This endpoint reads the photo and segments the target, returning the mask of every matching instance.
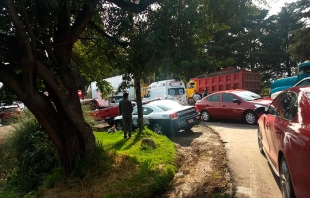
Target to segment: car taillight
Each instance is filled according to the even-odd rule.
[[[170,114],[170,119],[173,120],[178,119],[178,114],[176,113],[172,113],[174,114]]]
[[[198,114],[200,112],[197,106],[195,104],[195,109]]]

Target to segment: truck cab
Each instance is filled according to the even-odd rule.
[[[187,99],[189,99],[193,97],[195,90],[197,90],[197,82],[194,80],[190,80],[187,85],[186,94]]]
[[[271,88],[270,95],[276,92],[282,91],[289,88],[293,86],[298,82],[303,79],[310,76],[310,61],[306,61],[302,63],[301,62],[298,66],[298,69],[297,76],[295,76],[284,78],[279,79],[272,81],[271,82],[270,86]]]

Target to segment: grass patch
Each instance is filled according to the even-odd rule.
[[[54,188],[47,190],[42,190],[44,197],[96,197],[119,198],[124,197],[128,198],[133,197],[153,197],[164,192],[169,183],[172,179],[177,169],[176,165],[174,160],[176,156],[176,150],[174,144],[165,136],[158,135],[146,128],[142,134],[134,133],[130,139],[123,139],[123,132],[108,133],[100,132],[95,132],[97,143],[98,155],[102,155],[95,168],[91,169],[82,179],[75,177],[68,178],[57,183]],[[146,137],[153,139],[156,145],[156,149],[147,148],[144,146],[141,147],[141,140]]]

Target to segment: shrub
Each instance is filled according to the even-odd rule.
[[[7,190],[10,190],[27,193],[37,189],[38,186],[41,185],[44,179],[55,167],[59,167],[59,160],[57,156],[57,151],[45,132],[41,129],[40,125],[33,115],[29,111],[25,110],[23,115],[19,120],[19,124],[15,125],[11,136],[1,145],[0,152],[0,170],[5,173],[6,177],[3,187]]]

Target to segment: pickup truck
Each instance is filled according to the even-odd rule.
[[[89,99],[87,100],[83,100],[80,102],[84,105],[88,105],[90,108],[91,112],[90,112],[96,121],[103,121],[103,120],[109,124],[111,126],[115,125],[114,124],[114,118],[119,115],[119,109],[117,105],[118,104],[113,104],[111,103],[108,105],[103,106],[99,104],[99,102],[95,99]]]

